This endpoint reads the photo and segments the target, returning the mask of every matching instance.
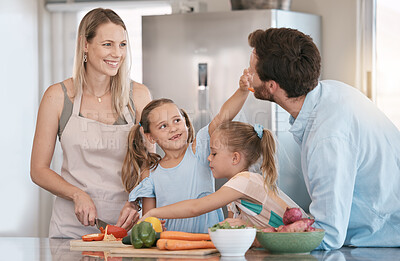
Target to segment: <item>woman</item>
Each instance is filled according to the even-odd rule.
[[[96,217],[129,230],[138,219],[137,208],[131,206],[128,201],[128,192],[124,190],[121,179],[121,170],[126,150],[128,133],[131,127],[140,119],[141,111],[151,99],[150,93],[144,85],[130,81],[126,28],[121,18],[113,10],[98,8],[87,13],[80,23],[79,27],[74,65],[73,77],[51,86],[46,91],[42,99],[38,114],[36,131],[33,144],[31,163],[31,177],[33,182],[57,196],[54,205],[50,225],[49,237],[78,238],[85,234],[99,232],[94,226]],[[50,168],[57,134],[63,150],[63,163],[60,176]]]

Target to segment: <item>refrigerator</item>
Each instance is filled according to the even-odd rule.
[[[249,67],[249,60],[251,49],[248,44],[248,34],[257,29],[287,27],[297,29],[311,36],[319,49],[321,40],[321,17],[317,15],[272,9],[264,10],[245,10],[225,12],[194,13],[153,16],[143,16],[142,21],[143,82],[150,90],[154,99],[164,97],[172,99],[179,107],[185,109],[194,124],[196,131],[207,124],[218,112],[223,103],[231,96],[238,87],[239,79],[244,69]],[[289,114],[273,102],[256,100],[251,92],[245,104],[235,119],[253,124],[258,123],[271,130],[276,135],[277,143],[277,154],[279,175],[278,186],[307,212],[310,202],[303,177],[300,164],[300,149],[289,132]],[[227,180],[216,180],[216,189],[223,185]],[[253,169],[257,172],[257,166]]]

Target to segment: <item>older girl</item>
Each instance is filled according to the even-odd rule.
[[[218,114],[209,125],[200,130],[195,138],[191,122],[187,114],[169,99],[161,99],[152,101],[144,108],[139,126],[133,127],[129,137],[129,146],[123,169],[123,181],[128,191],[134,188],[130,194],[129,200],[133,202],[143,199],[143,214],[154,208],[172,204],[182,200],[201,198],[215,192],[214,181],[207,159],[210,152],[209,141],[210,136],[221,123],[232,120],[241,109],[249,93],[246,87],[238,89],[230,99],[225,102]],[[168,230],[191,232],[207,232],[208,227],[223,220],[222,209],[214,208],[212,212],[190,219],[168,219],[165,224]],[[165,154],[164,157],[154,153],[149,153],[140,141],[144,141],[142,131],[150,142],[158,144]]]

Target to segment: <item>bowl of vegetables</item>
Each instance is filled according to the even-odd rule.
[[[221,256],[244,256],[246,252],[251,246],[255,238],[257,230],[254,228],[247,227],[243,225],[241,226],[230,226],[228,222],[226,222],[221,225],[219,223],[210,228],[209,227],[209,232],[211,240],[217,249],[221,254]]]
[[[284,225],[274,228],[270,227],[257,231],[256,237],[261,246],[271,253],[308,253],[318,247],[322,241],[326,231],[322,229],[317,229],[312,226],[314,219],[308,218],[303,218],[298,208],[286,209],[283,219]]]

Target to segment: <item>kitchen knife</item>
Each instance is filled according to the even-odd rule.
[[[104,230],[108,224],[102,220],[98,218],[96,218],[95,221],[95,223],[98,229],[100,229],[102,227]]]

